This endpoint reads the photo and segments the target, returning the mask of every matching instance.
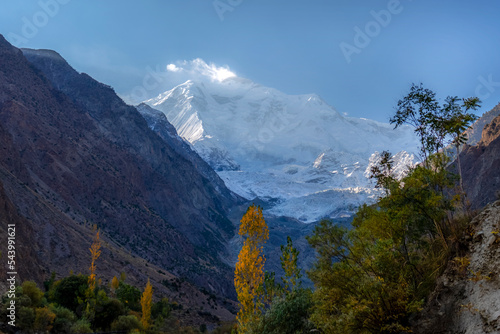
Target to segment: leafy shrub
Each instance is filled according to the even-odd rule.
[[[307,239],[317,252],[318,258],[308,275],[317,287],[314,295],[316,306],[311,319],[327,333],[395,333],[410,332],[409,315],[419,310],[425,299],[434,287],[436,280],[450,255],[452,243],[464,229],[449,219],[454,209],[445,189],[449,189],[453,184],[453,178],[445,168],[446,158],[438,154],[427,157],[427,168],[423,166],[414,167],[401,181],[379,174],[385,178],[382,183],[386,190],[386,196],[373,206],[363,206],[358,209],[350,230],[336,226],[331,221],[324,221],[317,225],[313,235]]]
[[[54,302],[74,312],[76,312],[79,305],[81,301],[85,299],[85,293],[88,288],[88,277],[84,275],[71,275],[55,283],[53,287],[54,291],[48,294],[52,297]]]
[[[140,311],[141,307],[140,302],[141,294],[140,290],[135,287],[122,282],[121,281],[118,288],[116,291],[116,296],[124,305],[132,310],[136,311]]]
[[[33,281],[26,281],[21,284],[22,288],[23,294],[30,298],[32,307],[37,307],[41,305],[44,294],[37,286],[35,282]]]
[[[100,310],[96,312],[93,324],[96,329],[106,330],[110,328],[111,324],[120,316],[125,314],[125,308],[123,304],[119,300],[115,299],[109,299],[101,305]]]
[[[143,330],[142,325],[137,317],[136,317],[132,315],[122,315],[117,318],[111,325],[111,330],[114,331],[130,331],[135,329],[136,330]]]
[[[33,329],[33,327],[35,319],[35,312],[33,308],[23,306],[19,308],[17,315],[16,325],[20,328],[26,331]]]
[[[48,307],[45,307],[41,308],[36,308],[35,313],[35,319],[33,328],[38,331],[45,332],[45,331],[49,331],[52,329],[53,325],[52,325],[56,317],[55,313],[53,313]]]
[[[70,333],[72,325],[76,322],[76,317],[74,313],[70,310],[64,307],[60,306],[51,306],[51,310],[56,316],[55,321],[54,319],[53,327],[52,331],[56,333]]]
[[[157,319],[155,318],[161,317],[164,319],[168,318],[171,312],[171,307],[168,298],[162,298],[161,300],[153,304],[151,312],[152,316],[152,318]]]
[[[313,325],[309,320],[312,305],[312,294],[310,290],[304,289],[298,289],[281,298],[277,298],[272,304],[270,308],[252,331],[254,333],[270,334],[293,333],[307,333],[314,329]]]
[[[80,334],[89,333],[93,333],[93,331],[90,324],[87,320],[83,319],[79,319],[81,320],[76,321],[71,328],[71,333]]]

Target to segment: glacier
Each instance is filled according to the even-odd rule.
[[[232,191],[250,200],[257,198],[266,201],[265,212],[275,215],[292,217],[308,223],[327,217],[333,218],[349,216],[362,203],[373,202],[380,194],[369,177],[371,166],[376,163],[380,152],[387,150],[393,153],[394,169],[399,176],[403,175],[408,167],[416,162],[417,141],[412,129],[408,127],[393,129],[391,125],[363,118],[354,118],[343,115],[315,94],[290,95],[237,76],[232,76],[222,80],[189,80],[143,103],[162,112],[184,140],[216,171]]]

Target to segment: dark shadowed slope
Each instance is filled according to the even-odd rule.
[[[481,139],[477,145],[473,146],[466,146],[461,154],[463,181],[464,187],[474,208],[481,208],[496,199],[500,191],[500,116],[498,116],[483,128]]]
[[[68,231],[77,225],[87,228],[92,224],[97,224],[108,238],[137,255],[163,268],[216,292],[229,296],[234,295],[232,284],[232,269],[222,260],[227,256],[226,243],[234,234],[234,227],[226,217],[229,209],[239,198],[200,174],[192,163],[179,154],[148,127],[146,122],[134,107],[126,105],[111,88],[73,70],[57,53],[49,51],[25,51],[26,56],[0,37],[0,121],[2,140],[0,167],[6,195],[33,230],[33,248],[39,250],[34,260],[46,271],[61,269],[56,267],[69,263],[63,259],[85,257],[89,246],[78,239],[78,231],[71,235]],[[87,264],[77,262],[75,270],[85,272]]]

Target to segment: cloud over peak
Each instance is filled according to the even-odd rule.
[[[212,83],[219,83],[229,78],[237,77],[235,73],[231,71],[227,65],[222,66],[218,66],[213,63],[208,63],[199,57],[190,61],[184,60],[166,65],[158,65],[154,67],[148,66],[140,82],[127,93],[120,95],[128,104],[137,104],[141,102],[173,88],[189,80],[197,82]]]
[[[212,82],[216,81],[220,82],[228,78],[233,77],[237,77],[235,73],[231,71],[227,65],[220,67],[212,63],[208,64],[200,58],[195,59],[190,61],[179,61],[175,63],[168,64],[166,68],[168,72],[181,74],[185,75],[187,79],[205,81],[208,77]]]

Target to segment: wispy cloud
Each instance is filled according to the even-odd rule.
[[[174,64],[167,65],[167,71],[175,73],[179,73],[185,76],[186,80],[200,80],[204,81],[208,78],[212,81],[218,81],[220,82],[228,78],[237,76],[236,74],[230,70],[228,66],[222,66],[220,67],[212,63],[207,64],[204,60],[199,58],[189,61],[179,61]]]
[[[221,82],[236,75],[227,65],[219,66],[213,63],[206,63],[203,59],[197,58],[192,60],[183,60],[163,66],[159,65],[147,67],[144,72],[142,81],[128,92],[121,94],[122,98],[128,103],[132,104],[136,104],[153,97],[189,80],[204,82]]]

